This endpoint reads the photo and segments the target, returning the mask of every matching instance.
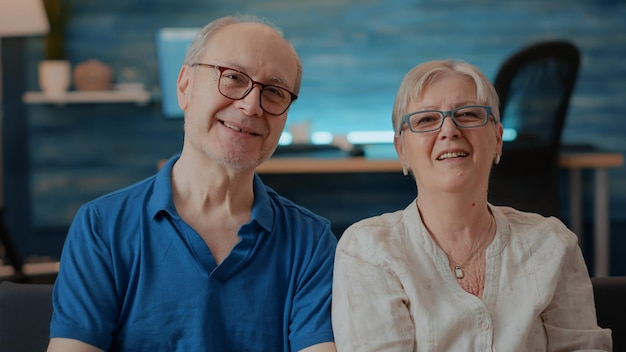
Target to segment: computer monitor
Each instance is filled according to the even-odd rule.
[[[160,28],[156,34],[156,41],[157,61],[162,111],[164,117],[169,118],[183,118],[183,112],[178,105],[176,90],[176,84],[179,72],[188,48],[200,28]]]

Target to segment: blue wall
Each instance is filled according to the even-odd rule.
[[[554,38],[567,39],[578,45],[583,54],[582,67],[563,135],[564,143],[590,143],[598,147],[626,153],[626,124],[622,117],[626,98],[626,4],[618,0],[499,1],[495,0],[383,0],[348,1],[344,0],[231,0],[227,1],[175,0],[73,0],[73,10],[67,38],[68,56],[74,65],[94,57],[114,67],[116,82],[139,81],[158,95],[158,74],[155,44],[155,32],[162,27],[199,27],[214,18],[235,13],[251,13],[266,17],[282,28],[301,56],[304,67],[304,81],[300,99],[294,105],[289,118],[290,123],[311,119],[314,131],[332,129],[336,132],[390,129],[390,113],[394,95],[403,76],[414,65],[425,60],[454,57],[476,64],[493,78],[501,62],[517,49],[534,41]],[[98,104],[57,106],[47,105],[23,105],[12,96],[4,103],[19,115],[5,116],[4,133],[13,134],[9,146],[5,137],[5,193],[8,221],[11,231],[19,234],[18,243],[25,254],[58,255],[67,226],[78,206],[89,199],[152,175],[158,160],[177,152],[182,142],[182,121],[163,118],[158,98],[142,107],[131,104]],[[626,223],[626,168],[610,170],[610,202],[614,257],[626,247],[623,230]],[[24,90],[37,90],[36,65],[42,57],[43,38],[28,38],[25,42],[21,79]],[[587,220],[591,221],[591,193],[584,197]],[[593,179],[585,172],[585,181],[589,186]]]

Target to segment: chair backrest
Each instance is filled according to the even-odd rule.
[[[580,62],[580,53],[577,47],[568,41],[543,41],[523,48],[506,59],[501,66],[496,76],[494,83],[500,99],[501,120],[505,128],[514,128],[517,133],[516,143],[525,142],[535,144],[560,146],[561,137],[571,97],[578,74]]]
[[[0,283],[0,351],[5,352],[20,352],[45,351],[49,341],[49,329],[52,313],[52,294],[53,284],[29,284],[4,281]]]
[[[578,73],[580,62],[580,52],[573,44],[563,41],[544,41],[527,46],[505,59],[496,76],[494,83],[500,99],[501,120],[505,129],[514,129],[517,133],[516,140],[504,142],[501,164],[493,167],[490,183],[489,194],[489,201],[497,205],[508,205],[521,210],[556,216],[560,215],[558,180],[558,161],[562,130],[564,126],[569,104]]]
[[[591,278],[593,286],[597,317],[599,327],[608,328],[612,329],[613,345],[613,351],[626,351],[626,276],[614,276],[612,277],[595,277]]]

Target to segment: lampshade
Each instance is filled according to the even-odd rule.
[[[43,0],[0,0],[0,37],[25,36],[44,34],[48,32],[49,28],[49,24],[45,10]]]

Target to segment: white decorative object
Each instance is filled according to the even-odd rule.
[[[309,120],[305,120],[298,123],[292,123],[289,128],[289,130],[292,136],[292,144],[310,144],[310,126],[311,124]]]
[[[43,93],[50,96],[61,96],[67,92],[70,86],[71,80],[71,65],[69,61],[65,60],[43,60],[39,63],[38,72],[39,84]]]

